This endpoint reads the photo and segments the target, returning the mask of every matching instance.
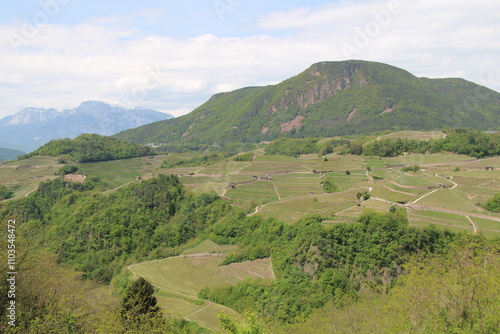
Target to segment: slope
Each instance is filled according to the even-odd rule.
[[[496,130],[500,121],[500,93],[461,79],[436,79],[418,78],[406,71],[386,64],[353,60],[340,62],[323,62],[315,64],[305,71],[279,84],[263,87],[249,87],[226,93],[216,94],[208,101],[189,114],[172,120],[161,121],[119,133],[116,137],[123,140],[139,143],[153,142],[157,143],[201,145],[224,145],[230,143],[256,143],[284,136],[297,137],[311,137],[344,135],[356,133],[369,133],[388,129],[431,130],[452,127],[471,127],[483,130]]]

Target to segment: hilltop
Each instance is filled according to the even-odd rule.
[[[381,63],[354,60],[338,62],[319,62],[298,75],[275,85],[263,87],[249,87],[215,95],[205,103],[187,115],[174,119],[157,122],[119,133],[115,136],[120,139],[137,143],[155,143],[201,145],[225,145],[229,143],[255,143],[272,140],[281,137],[325,137],[360,133],[365,134],[385,130],[434,130],[453,127],[469,127],[481,130],[497,130],[500,123],[500,93],[462,79],[437,79],[419,78],[402,69]]]
[[[46,156],[55,157],[65,155],[73,161],[78,162],[105,161],[152,155],[156,154],[150,147],[124,142],[111,137],[102,136],[95,134],[83,134],[74,139],[59,139],[53,140],[36,150],[28,154],[20,156],[19,159],[26,159],[35,156]]]

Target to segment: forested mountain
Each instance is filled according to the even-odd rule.
[[[500,122],[500,93],[462,79],[437,79],[419,78],[406,71],[386,64],[354,60],[349,61],[317,63],[298,75],[275,85],[263,87],[249,87],[226,93],[216,94],[208,101],[189,114],[178,118],[154,123],[119,133],[116,137],[123,140],[139,143],[153,142],[157,143],[201,145],[224,145],[230,143],[256,143],[275,139],[279,137],[322,137],[360,133],[370,133],[381,130],[394,129],[426,130],[456,127],[470,127],[482,130],[498,130]]]

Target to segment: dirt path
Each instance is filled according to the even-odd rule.
[[[440,189],[435,189],[430,192],[418,198],[412,202],[410,203],[416,203],[427,196],[430,195],[439,190]]]
[[[399,193],[402,194],[412,196],[416,196],[420,194],[416,194],[402,191],[394,189],[393,189],[385,185],[383,185],[383,187],[393,192]]]
[[[442,212],[446,213],[450,213],[460,215],[467,217],[467,216],[485,219],[500,222],[500,217],[491,216],[480,214],[475,213],[465,212],[454,210],[440,208],[430,207],[419,205],[414,205],[414,203],[410,203],[405,205],[407,207],[411,209],[417,210],[432,211]]]
[[[477,232],[477,227],[474,223],[469,216],[466,216],[466,217],[469,221],[471,225],[472,225],[474,230],[474,234],[478,233]]]

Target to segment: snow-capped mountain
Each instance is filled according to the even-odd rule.
[[[77,108],[64,110],[36,108],[26,108],[13,115],[0,119],[0,142],[4,143],[2,147],[20,149],[27,152],[35,149],[53,139],[64,138],[74,138],[83,133],[94,133],[104,135],[111,135],[127,129],[133,128],[153,122],[172,118],[172,115],[148,109],[130,107],[116,103],[110,103],[98,101],[85,101]]]

